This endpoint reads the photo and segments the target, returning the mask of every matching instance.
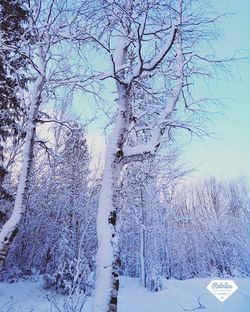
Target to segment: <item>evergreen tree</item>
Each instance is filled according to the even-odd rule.
[[[0,3],[0,201],[8,205],[6,201],[13,199],[9,191],[4,186],[4,181],[8,173],[8,170],[4,164],[4,142],[9,138],[15,139],[16,141],[21,132],[18,123],[20,122],[22,110],[22,106],[19,94],[21,88],[24,88],[25,84],[24,76],[20,73],[20,69],[25,69],[27,61],[20,51],[21,49],[23,36],[27,37],[26,32],[27,11],[23,8],[23,1],[17,0],[1,0]],[[5,219],[5,211],[0,206],[0,221]]]
[[[3,141],[7,139],[10,135],[16,136],[19,130],[16,122],[20,119],[20,114],[22,109],[18,92],[20,92],[20,88],[24,88],[25,84],[25,80],[19,70],[25,68],[27,62],[25,57],[21,55],[22,38],[28,36],[26,33],[25,24],[27,20],[27,12],[23,7],[23,1],[15,0],[1,0],[0,3],[0,60],[0,160],[3,161]]]

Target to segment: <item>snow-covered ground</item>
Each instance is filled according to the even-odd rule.
[[[233,279],[239,288],[236,292],[223,303],[222,303],[207,291],[206,287],[212,279],[195,279],[183,281],[172,280],[164,282],[164,286],[163,290],[157,293],[152,293],[141,287],[139,279],[125,278],[121,278],[121,287],[119,297],[119,312],[175,312],[190,311],[219,312],[250,312],[250,278],[246,279]],[[59,308],[62,301],[62,297],[54,295],[43,289],[41,280],[35,281],[30,281],[26,280],[10,284],[4,283],[0,283],[0,312],[36,312],[65,311]],[[90,298],[81,312],[90,312],[91,302]],[[55,308],[51,310],[51,300],[52,296],[58,304],[58,309]],[[9,309],[10,305],[13,308]]]

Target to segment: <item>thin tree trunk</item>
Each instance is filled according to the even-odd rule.
[[[18,231],[18,228],[23,216],[25,209],[24,201],[25,195],[27,188],[29,175],[32,164],[33,152],[34,137],[35,133],[35,127],[33,123],[29,121],[28,129],[26,135],[26,140],[24,148],[23,162],[20,176],[16,195],[14,207],[12,214],[8,221],[4,225],[0,233],[0,271],[3,267],[4,263],[12,243]]]
[[[122,167],[122,145],[123,143],[126,124],[125,115],[128,99],[126,89],[122,86],[118,86],[119,102],[116,123],[109,140],[106,153],[105,164],[99,202],[99,206],[97,218],[97,226],[98,248],[96,260],[96,280],[93,307],[93,312],[117,312],[119,281],[119,274],[120,260],[118,246],[118,240],[116,228],[117,214],[117,210],[115,202],[115,188],[121,173]]]
[[[3,268],[4,262],[10,249],[12,243],[18,231],[19,226],[22,220],[23,216],[25,212],[25,196],[28,186],[29,174],[31,169],[33,156],[33,151],[35,132],[36,128],[35,121],[35,117],[39,107],[41,92],[44,81],[44,68],[42,60],[42,52],[39,48],[40,58],[40,73],[36,80],[35,80],[31,96],[28,116],[26,133],[24,149],[23,154],[23,160],[16,194],[14,208],[11,216],[7,222],[3,226],[0,233],[0,270]]]
[[[146,287],[146,281],[145,262],[145,226],[144,209],[142,191],[142,187],[140,187],[141,208],[141,230],[140,249],[140,258],[141,274],[141,278],[142,286],[145,287]]]

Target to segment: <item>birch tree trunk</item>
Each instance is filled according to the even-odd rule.
[[[44,80],[44,66],[42,62],[41,62],[40,67],[40,73],[35,80],[30,100],[29,110],[28,114],[27,123],[25,142],[23,153],[23,160],[16,195],[13,211],[9,219],[3,226],[0,233],[0,270],[2,270],[4,263],[10,249],[12,243],[18,231],[19,226],[25,212],[25,194],[27,190],[30,171],[32,165],[33,153],[34,140],[36,127],[35,122],[35,117],[39,107],[41,92],[43,86]],[[42,56],[40,53],[40,61],[42,60]]]
[[[151,130],[151,138],[148,143],[139,143],[131,147],[127,140],[130,132],[136,125],[136,118],[132,117],[133,85],[135,80],[140,78],[143,73],[154,71],[158,66],[171,48],[176,37],[177,29],[175,24],[168,33],[168,39],[160,52],[155,54],[149,61],[143,61],[141,46],[143,33],[145,29],[145,23],[147,16],[142,24],[136,24],[136,34],[137,38],[136,47],[134,51],[137,61],[137,65],[131,67],[129,72],[128,68],[131,60],[131,50],[130,54],[132,30],[134,21],[132,17],[134,1],[131,0],[126,3],[126,13],[114,2],[111,6],[114,10],[112,14],[116,13],[118,17],[117,9],[127,22],[119,21],[121,35],[114,50],[111,54],[112,66],[114,72],[111,77],[115,79],[117,88],[118,100],[118,107],[115,125],[108,143],[105,162],[97,219],[97,226],[98,248],[96,260],[96,281],[94,298],[93,303],[93,312],[116,312],[117,310],[119,283],[119,269],[120,261],[118,251],[118,239],[116,231],[117,211],[115,200],[115,185],[126,162],[142,160],[155,154],[160,144],[160,139],[165,130],[161,123],[166,123],[176,104],[182,88],[182,76],[178,77],[177,81],[177,85],[173,91],[173,95],[166,108],[162,110],[158,122],[149,126]],[[182,70],[182,66],[178,64],[177,74]],[[176,62],[178,63],[179,59],[177,55]]]
[[[98,248],[96,260],[96,281],[93,308],[93,312],[116,312],[117,310],[119,283],[119,270],[120,262],[118,246],[118,240],[116,228],[117,216],[117,208],[115,202],[115,187],[120,175],[122,168],[121,160],[123,155],[119,154],[120,147],[124,139],[123,136],[125,128],[125,120],[127,101],[128,100],[126,87],[118,84],[118,89],[119,101],[115,127],[110,136],[107,148],[101,191],[100,190],[99,208],[97,218],[97,226]]]

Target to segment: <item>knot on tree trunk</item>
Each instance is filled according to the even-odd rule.
[[[116,212],[115,210],[114,210],[110,212],[109,223],[113,225],[114,226],[115,226],[117,217]]]

